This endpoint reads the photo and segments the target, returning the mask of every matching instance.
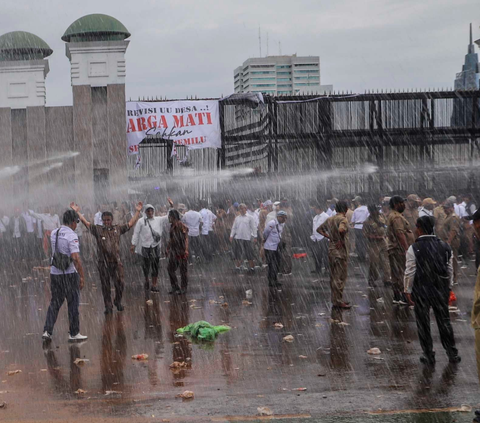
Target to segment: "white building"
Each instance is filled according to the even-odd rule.
[[[317,56],[311,56],[297,57],[296,54],[290,56],[286,55],[280,56],[271,56],[247,59],[242,66],[237,67],[234,71],[234,89],[235,93],[253,92],[260,92],[272,95],[290,95],[310,93],[316,93],[321,94],[331,92],[333,88],[331,85],[322,86],[320,80],[320,58]]]

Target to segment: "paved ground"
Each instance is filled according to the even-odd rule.
[[[5,266],[0,277],[0,307],[3,319],[0,329],[0,403],[7,402],[0,412],[2,421],[193,421],[256,421],[259,407],[268,407],[277,415],[285,415],[284,421],[459,422],[472,421],[472,412],[455,412],[459,407],[480,405],[473,332],[468,322],[474,282],[474,267],[470,262],[456,290],[460,312],[451,316],[462,361],[457,367],[449,365],[439,342],[436,326],[433,331],[438,361],[434,371],[426,370],[418,361],[420,352],[412,310],[391,305],[391,291],[383,287],[368,289],[362,267],[352,263],[346,293],[355,308],[341,313],[330,311],[328,279],[310,274],[309,262],[296,261],[293,276],[283,278],[283,290],[279,292],[267,289],[264,272],[251,276],[232,273],[229,262],[216,259],[212,264],[190,267],[191,283],[187,297],[168,297],[165,274],[161,293],[153,296],[153,306],[145,305],[140,268],[126,266],[125,311],[105,319],[99,283],[92,263],[81,300],[81,331],[89,336],[89,341],[79,345],[68,345],[66,307],[61,310],[51,346],[45,349],[40,339],[49,299],[48,279],[24,264]],[[233,330],[220,336],[214,345],[195,345],[173,335],[177,328],[198,320],[230,325]],[[172,372],[169,364],[191,358],[191,369]],[[176,396],[186,390],[194,391],[196,399],[184,402]],[[147,362],[132,361],[131,356],[140,353],[150,354]],[[375,357],[365,353],[371,347],[379,347],[383,354]],[[245,289],[253,289],[252,304],[245,304]],[[77,358],[86,358],[90,361],[80,368],[72,362]],[[282,341],[287,334],[294,337],[293,344]],[[283,323],[283,329],[276,329],[273,323]],[[12,370],[22,370],[18,374],[7,376]],[[87,392],[77,395],[79,388]]]

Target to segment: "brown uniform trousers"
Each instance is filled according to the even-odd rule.
[[[367,249],[370,263],[369,267],[369,271],[368,282],[371,283],[375,282],[379,277],[381,272],[383,278],[383,282],[387,282],[391,280],[390,269],[390,265],[388,256],[387,251],[387,245],[386,240],[369,240]]]
[[[452,249],[454,279],[454,283],[457,283],[459,270],[458,269],[458,257],[460,245],[461,226],[461,222],[459,218],[454,212],[445,218],[442,229],[440,233],[440,237],[443,241],[447,242],[451,232],[454,232],[455,234],[450,245]]]
[[[330,281],[331,289],[331,300],[333,305],[337,306],[343,303],[343,292],[347,278],[349,245],[349,230],[347,218],[342,215],[336,215],[327,219],[320,227],[321,230],[328,233],[330,237],[329,250]],[[345,233],[343,240],[339,231],[341,228]],[[337,248],[337,243],[342,240],[342,245],[341,248]]]
[[[390,266],[392,286],[394,294],[398,295],[404,292],[404,277],[406,266],[406,256],[404,251],[400,249],[390,250],[388,253]]]

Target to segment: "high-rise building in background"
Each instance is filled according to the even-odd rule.
[[[478,89],[480,80],[480,65],[478,59],[478,55],[475,51],[475,47],[473,43],[472,30],[472,24],[470,24],[470,41],[468,47],[468,52],[465,56],[465,63],[462,67],[462,71],[456,74],[454,85],[454,90],[463,90]]]
[[[475,47],[473,43],[472,28],[472,24],[470,24],[470,35],[468,48],[468,52],[465,56],[465,61],[461,72],[457,73],[454,83],[454,90],[479,90],[480,74],[480,64],[478,60],[478,55],[475,51]],[[456,127],[464,127],[470,125],[473,117],[473,104],[471,100],[459,99],[453,99],[453,108],[451,120],[451,126]],[[475,111],[476,121],[476,125],[480,124],[480,105],[477,103],[477,110]],[[476,41],[477,45],[480,40]]]
[[[309,56],[299,57],[295,54],[293,55],[271,56],[247,59],[242,66],[237,67],[234,71],[234,89],[235,93],[253,92],[260,92],[272,95],[292,95],[308,93],[315,93],[320,94],[332,92],[332,85],[328,85],[322,86],[320,80],[320,58],[317,56]]]

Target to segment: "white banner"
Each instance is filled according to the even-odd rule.
[[[139,143],[149,135],[155,135],[164,139],[172,140],[175,145],[185,146],[189,149],[214,148],[221,148],[221,135],[219,117],[219,102],[215,100],[200,100],[194,101],[150,102],[126,102],[126,127],[128,147],[128,155],[139,154]]]

